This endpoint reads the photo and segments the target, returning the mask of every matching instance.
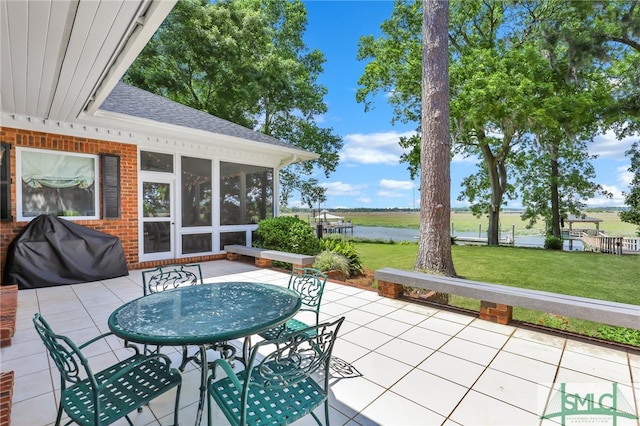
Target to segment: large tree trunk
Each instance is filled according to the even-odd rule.
[[[504,193],[504,184],[506,181],[506,168],[493,153],[488,145],[482,145],[483,156],[487,167],[487,171],[491,186],[491,191],[488,215],[488,222],[487,241],[488,245],[493,246],[499,245],[499,236],[500,230],[499,228],[500,210]]]
[[[423,0],[423,53],[422,98],[421,194],[420,234],[418,253],[415,266],[416,270],[426,270],[450,276],[456,276],[451,253],[451,238],[449,234],[450,212],[450,127],[448,58],[448,25],[449,5],[447,1],[439,0]]]
[[[550,184],[551,196],[551,229],[552,235],[558,238],[561,238],[560,220],[560,211],[559,188],[558,182],[559,178],[558,153],[559,148],[557,143],[553,143],[550,154],[550,176],[551,180]]]

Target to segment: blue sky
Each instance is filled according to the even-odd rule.
[[[359,79],[366,64],[356,59],[358,39],[364,35],[380,36],[380,24],[389,17],[393,8],[393,1],[371,1],[313,0],[305,2],[308,13],[308,25],[304,40],[310,49],[317,48],[325,54],[324,72],[318,81],[329,89],[325,100],[329,111],[318,119],[320,126],[333,128],[334,133],[342,137],[344,146],[340,153],[340,163],[337,169],[328,179],[322,174],[315,176],[326,189],[327,202],[322,205],[327,208],[354,208],[359,207],[382,208],[410,208],[419,206],[418,182],[411,181],[405,164],[399,164],[399,158],[402,152],[397,142],[400,136],[411,134],[417,126],[413,124],[391,124],[392,113],[383,96],[375,99],[374,110],[364,113],[364,105],[356,102],[355,97]],[[623,154],[637,138],[628,138],[622,141],[617,140],[612,133],[599,137],[590,146],[590,153],[599,155],[599,159],[594,162],[597,174],[596,180],[614,195],[613,199],[597,198],[587,201],[588,206],[624,206],[622,191],[627,190],[632,176],[627,171],[630,162]],[[461,180],[475,171],[475,162],[455,158],[451,166],[452,189],[451,198],[453,208],[467,205],[456,200],[459,193]],[[300,205],[299,199],[290,199],[290,206]],[[520,207],[517,202],[512,202],[509,207]]]

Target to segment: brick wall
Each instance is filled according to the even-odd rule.
[[[11,426],[11,411],[14,380],[14,372],[12,371],[0,373],[0,426]]]
[[[10,164],[12,177],[11,194],[11,214],[16,219],[16,147],[40,148],[55,151],[75,152],[98,155],[103,153],[120,155],[121,167],[121,219],[75,221],[76,223],[119,238],[123,246],[128,266],[138,264],[138,211],[137,152],[137,146],[132,144],[127,144],[48,133],[36,132],[4,127],[0,127],[0,141],[11,144]],[[28,222],[17,222],[0,222],[0,268],[4,268],[8,245]]]

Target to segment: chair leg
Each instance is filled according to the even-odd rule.
[[[63,409],[62,405],[62,401],[60,401],[60,402],[56,419],[56,421],[55,425],[58,426],[59,426],[61,421]],[[62,399],[62,396],[61,397]]]
[[[174,426],[178,426],[179,424],[178,419],[179,401],[181,390],[182,383],[179,383],[176,389],[176,398],[174,410]]]
[[[329,403],[328,398],[327,398],[324,403],[325,413],[325,424],[326,426],[330,426],[329,409]],[[328,372],[325,372],[325,374],[328,374]]]

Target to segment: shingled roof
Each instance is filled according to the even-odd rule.
[[[207,131],[212,133],[241,138],[247,140],[290,148],[299,149],[293,145],[289,144],[267,135],[184,105],[178,103],[163,97],[129,85],[119,82],[108,96],[99,109],[107,111],[189,128]]]

